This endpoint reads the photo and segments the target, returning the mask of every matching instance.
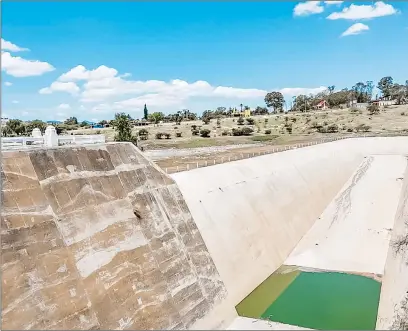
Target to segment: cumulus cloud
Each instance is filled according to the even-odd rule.
[[[325,1],[325,4],[328,5],[339,5],[343,3],[345,1]]]
[[[23,48],[16,45],[10,42],[5,40],[2,37],[1,42],[1,50],[3,51],[18,52],[25,51],[29,51],[29,49],[27,48]]]
[[[11,86],[14,85],[10,82],[5,82],[4,85],[7,86]]]
[[[103,65],[90,70],[80,64],[62,75],[48,87],[38,90],[42,94],[48,94],[58,91],[68,92],[78,97],[78,101],[87,104],[87,108],[81,103],[80,110],[95,113],[107,113],[115,111],[128,111],[137,112],[142,110],[146,103],[150,110],[167,112],[176,109],[185,108],[190,100],[196,98],[200,100],[216,100],[221,103],[223,98],[229,103],[237,102],[254,100],[254,102],[262,102],[267,91],[263,89],[230,87],[226,86],[213,86],[208,82],[200,80],[193,82],[176,79],[170,81],[150,80],[145,81],[126,79],[131,74],[120,75],[117,70]],[[325,89],[324,87],[316,88],[285,88],[280,91],[286,96],[315,93]]]
[[[54,81],[49,87],[41,88],[39,91],[40,94],[50,94],[54,92],[65,92],[70,94],[75,95],[80,92],[80,88],[73,82],[64,82]]]
[[[335,12],[330,14],[326,19],[335,20],[340,19],[353,20],[368,19],[386,16],[397,14],[398,11],[391,5],[385,3],[381,1],[377,1],[374,5],[356,5],[352,4],[348,7],[344,8],[341,12]]]
[[[71,108],[69,104],[64,103],[60,104],[57,108],[60,109],[70,109]]]
[[[365,31],[368,31],[369,29],[370,28],[366,25],[361,23],[356,23],[351,26],[345,31],[343,32],[341,36],[347,36],[360,34]]]
[[[310,15],[322,13],[324,10],[323,6],[321,6],[321,1],[305,1],[307,2],[302,2],[297,4],[294,8],[293,12],[294,16],[308,16]]]
[[[20,77],[39,76],[51,71],[56,69],[50,64],[46,62],[42,62],[37,60],[29,60],[18,57],[13,56],[8,52],[2,52],[1,56],[2,64],[2,70],[4,71],[9,75],[16,77]]]

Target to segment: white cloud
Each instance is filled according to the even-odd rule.
[[[4,85],[7,86],[11,86],[14,85],[10,82],[5,82]]]
[[[16,57],[12,56],[9,52],[2,52],[1,56],[2,64],[2,70],[6,72],[9,75],[16,77],[20,77],[39,76],[45,73],[55,70],[53,66],[46,62],[42,62],[37,60],[27,60],[20,57]]]
[[[368,29],[370,28],[366,25],[361,23],[356,23],[351,26],[345,31],[343,32],[341,36],[345,36],[361,34],[362,32],[370,30]]]
[[[66,73],[60,76],[58,80],[63,82],[72,81],[76,81],[85,80],[89,81],[96,80],[102,80],[102,79],[115,77],[118,73],[116,69],[107,67],[103,65],[98,67],[94,70],[87,70],[83,65],[79,65]]]
[[[58,107],[58,109],[70,109],[71,108],[69,104],[68,104],[63,103],[62,105],[61,103]]]
[[[328,5],[339,5],[343,3],[345,1],[325,1],[325,4]]]
[[[25,51],[29,51],[29,49],[20,47],[12,43],[1,38],[1,50],[3,51],[18,52]]]
[[[356,5],[352,4],[348,7],[344,8],[341,12],[335,12],[330,14],[327,19],[333,20],[342,19],[353,20],[368,19],[386,16],[393,15],[398,12],[392,5],[386,4],[382,1],[378,1],[373,5]]]
[[[302,2],[297,4],[294,8],[293,12],[294,16],[307,16],[309,15],[323,13],[324,9],[321,5],[321,1],[305,1],[307,2]]]
[[[40,89],[39,92],[41,94],[50,94],[54,92],[64,92],[69,93],[73,95],[75,95],[80,92],[80,88],[73,82],[63,82],[55,81],[48,87]]]
[[[12,103],[14,104],[18,104],[20,102],[17,100],[13,100]]]
[[[323,86],[319,86],[321,87],[313,88],[285,88],[278,90],[286,97],[288,97],[300,95],[305,95],[316,94],[323,91],[327,89],[327,87]]]
[[[194,98],[199,98],[200,104],[207,102],[223,102],[223,100],[230,104],[245,102],[263,103],[263,99],[267,91],[263,89],[229,87],[225,86],[213,86],[208,82],[200,80],[190,83],[186,81],[177,79],[169,81],[150,80],[144,81],[125,79],[128,75],[120,75],[116,69],[105,66],[101,66],[93,70],[89,70],[80,65],[63,74],[48,87],[41,89],[40,93],[47,94],[57,91],[69,91],[78,97],[78,101],[88,103],[88,108],[81,104],[79,108],[83,114],[88,111],[92,113],[110,113],[118,111],[140,112],[146,103],[151,111],[161,111],[168,112],[183,108],[187,108],[195,102]],[[316,88],[285,88],[280,91],[286,96],[315,93],[322,91],[326,87]]]

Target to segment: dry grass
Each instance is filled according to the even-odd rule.
[[[231,130],[238,127],[236,119],[228,118],[221,120],[221,124],[218,128],[214,118],[207,126],[201,121],[182,122],[179,126],[173,123],[165,123],[157,125],[150,125],[145,127],[149,132],[149,139],[141,142],[144,149],[177,148],[186,148],[254,143],[283,144],[296,140],[301,141],[314,140],[331,134],[329,133],[318,133],[314,125],[328,126],[332,124],[337,124],[339,128],[339,134],[345,134],[362,124],[370,126],[370,132],[383,133],[408,130],[408,105],[392,106],[383,110],[377,115],[369,115],[366,110],[360,110],[354,113],[347,109],[343,110],[332,110],[316,112],[264,115],[266,116],[254,116],[255,122],[251,127],[255,130],[253,135],[236,137],[230,136],[222,136],[222,132]],[[94,134],[98,131],[106,136],[107,141],[113,141],[114,131],[111,127],[103,129],[81,129],[74,132],[78,134]],[[205,138],[191,135],[191,125],[197,125],[203,128],[211,130],[211,138]],[[172,139],[155,139],[155,134],[159,132],[170,133]],[[292,123],[292,132],[290,135],[285,128],[285,123]],[[266,135],[264,130],[270,130],[272,134]],[[182,137],[176,137],[176,132],[181,132]],[[136,133],[141,127],[136,127],[132,130]]]

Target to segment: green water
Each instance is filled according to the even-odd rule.
[[[339,273],[301,272],[276,300],[270,300],[271,304],[260,317],[273,321],[315,329],[360,330],[374,330],[375,328],[381,284],[373,279],[361,276]],[[268,293],[263,294],[269,297]]]
[[[285,273],[276,272],[270,276],[236,306],[237,314],[245,317],[260,318],[263,312],[272,304],[291,283],[297,276],[300,272],[296,270],[294,271],[289,271]]]

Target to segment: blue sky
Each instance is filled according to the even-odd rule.
[[[141,116],[144,103],[153,111],[172,112],[186,108],[198,113],[219,106],[237,106],[241,103],[251,106],[264,105],[263,98],[266,91],[281,90],[289,101],[293,95],[317,92],[332,84],[339,89],[353,86],[357,81],[375,80],[390,74],[397,82],[404,83],[408,78],[408,2],[315,2],[145,2],[2,2],[2,116],[26,119],[62,119],[76,115],[79,119],[98,120],[112,118],[115,112],[123,111],[137,118]]]

